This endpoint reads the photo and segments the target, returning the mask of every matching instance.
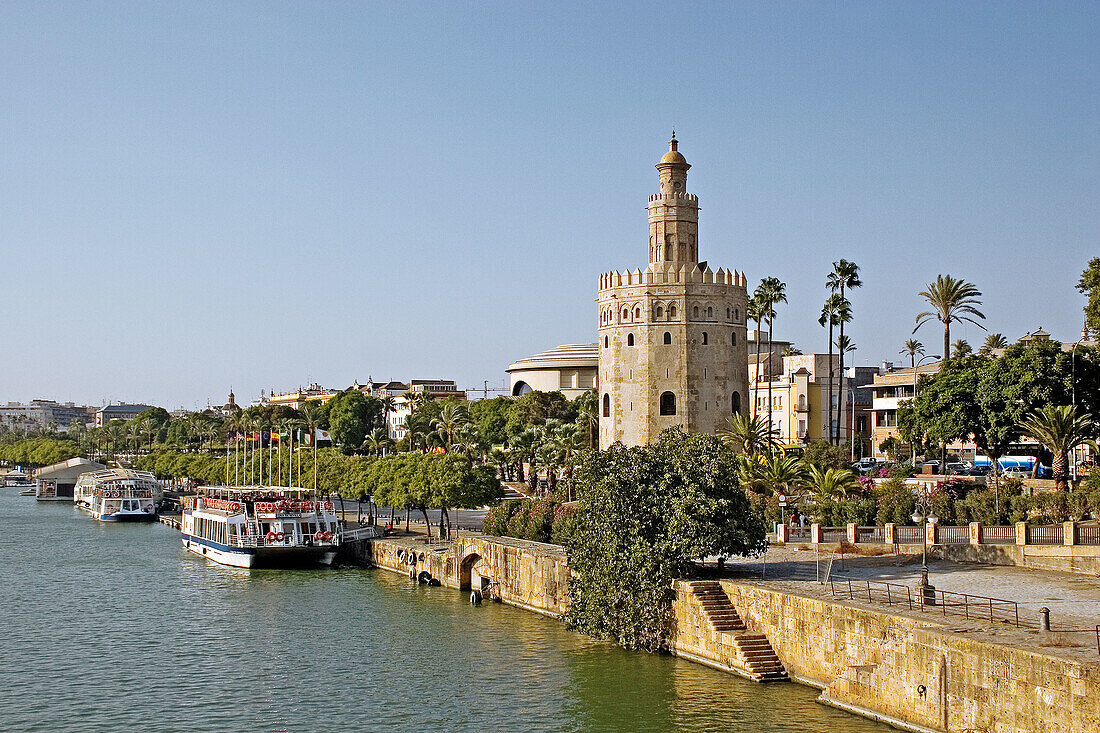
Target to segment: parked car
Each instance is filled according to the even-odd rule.
[[[1030,478],[1032,472],[1028,469],[1017,467],[1006,468],[1002,473],[1002,476],[1008,478],[1014,478],[1023,479]]]
[[[969,464],[961,462],[954,463],[950,463],[946,464],[945,475],[967,475],[967,471],[971,468]]]
[[[852,470],[862,475],[869,473],[878,469],[878,462],[872,458],[863,458],[851,465]]]

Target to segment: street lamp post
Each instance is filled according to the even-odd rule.
[[[928,525],[936,525],[940,519],[933,512],[930,502],[924,501],[916,504],[912,518],[915,523],[922,528],[922,563],[920,580],[916,586],[923,605],[935,605],[935,588],[929,583],[927,558],[928,540]]]
[[[1076,348],[1080,345],[1081,341],[1077,341],[1074,345],[1071,351],[1071,404],[1075,411],[1076,406],[1075,379],[1075,354]],[[1072,479],[1076,482],[1077,476],[1077,448],[1075,447],[1072,454],[1069,458],[1071,463]]]

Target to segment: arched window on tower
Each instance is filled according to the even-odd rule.
[[[727,312],[726,316],[727,320],[729,320],[731,316],[731,309],[729,308],[727,308]]]
[[[713,308],[708,306],[707,311],[707,318],[709,319],[713,318]]]
[[[609,340],[607,336],[605,336],[604,339],[604,348],[608,348],[609,342]]]
[[[627,346],[633,346],[635,345],[634,334],[632,333],[628,333],[627,338]]]
[[[669,318],[676,318],[677,314],[677,309],[675,304],[669,306]]]
[[[676,414],[676,398],[673,392],[665,392],[660,395],[659,414],[663,416]]]
[[[737,344],[737,335],[734,331],[731,335],[731,345],[736,346]]]
[[[702,344],[707,346],[708,342],[708,336],[707,332],[702,332],[701,336]]]
[[[672,342],[672,340],[670,332],[664,332],[663,339],[663,343],[666,345],[670,345]]]
[[[629,320],[629,311],[627,308],[623,308],[621,315],[622,321],[625,321],[624,322]]]
[[[641,309],[638,305],[635,309],[634,316],[636,320],[640,320],[641,318]]]
[[[734,312],[734,320],[735,322],[739,321],[739,309],[735,307]]]
[[[610,417],[610,397],[608,393],[603,396],[602,405],[602,417]]]
[[[699,318],[699,312],[700,314],[699,308],[698,306],[694,306],[692,310],[692,318],[695,319]]]
[[[736,414],[741,412],[741,397],[738,391],[734,391],[731,396],[731,412]]]

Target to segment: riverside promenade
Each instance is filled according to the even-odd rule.
[[[1100,729],[1100,658],[1094,645],[1021,625],[941,613],[941,608],[914,609],[847,596],[848,582],[913,582],[912,558],[868,557],[833,559],[831,585],[817,581],[822,568],[810,552],[775,547],[765,558],[739,560],[710,569],[715,579],[676,581],[669,651],[688,660],[762,681],[786,678],[821,689],[820,702],[909,731],[981,731],[985,733],[1094,733]],[[501,601],[556,617],[568,609],[568,565],[563,547],[462,532],[455,540],[426,542],[424,537],[406,536],[365,542],[357,559],[397,573],[439,580],[442,585],[458,589],[482,588]],[[1032,586],[1033,601],[1063,598],[1065,611],[1077,603],[1100,603],[1091,580],[1068,598],[1054,595],[1062,580],[1081,580],[1081,575],[1046,579]],[[1017,568],[960,565],[957,586],[977,594],[974,581],[1008,572],[1035,573]],[[1087,609],[1072,617],[1066,613],[1064,623],[1084,621]],[[1001,588],[1019,584],[1015,577],[1003,580]]]

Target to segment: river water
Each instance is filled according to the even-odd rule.
[[[304,571],[244,570],[223,567],[182,550],[177,531],[163,525],[102,525],[68,504],[40,504],[9,489],[0,489],[0,613],[4,664],[0,666],[0,728],[4,731],[69,731],[88,732],[454,730],[575,731],[706,731],[863,733],[891,729],[815,703],[816,690],[794,684],[761,685],[674,658],[630,652],[567,630],[561,622],[495,603],[471,608],[460,591],[420,586],[385,571],[357,568]]]

